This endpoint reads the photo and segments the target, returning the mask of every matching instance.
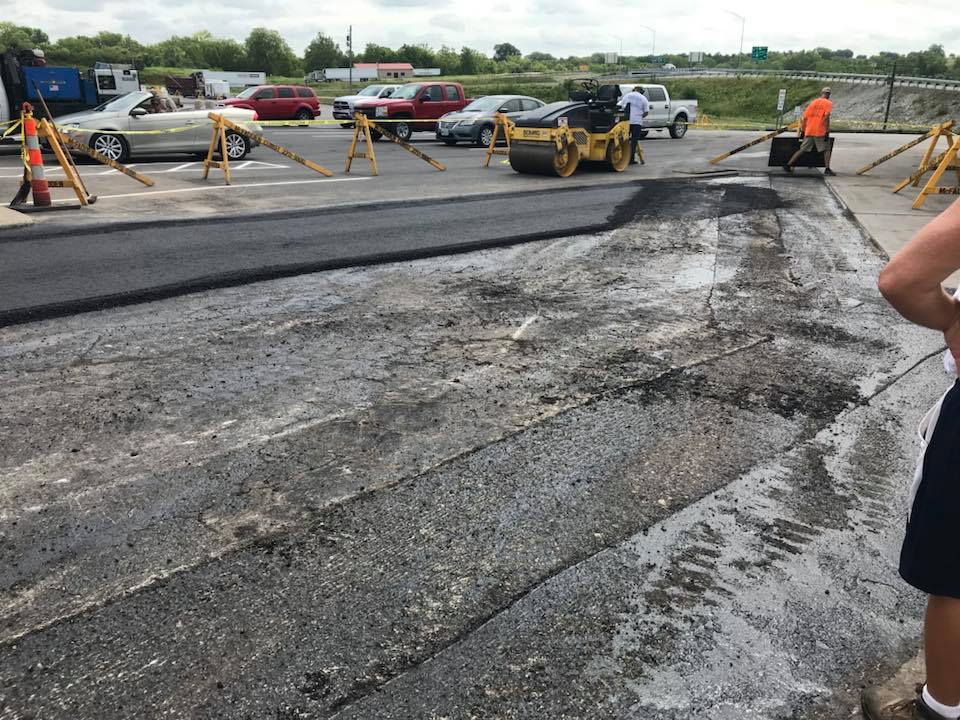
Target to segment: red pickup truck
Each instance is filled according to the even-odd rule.
[[[385,123],[384,127],[403,141],[408,141],[414,131],[435,131],[438,118],[447,113],[461,110],[471,101],[466,96],[461,84],[453,82],[422,82],[403,85],[396,90],[390,98],[365,100],[354,103],[354,111],[362,113],[373,120],[397,120],[402,122]],[[373,139],[379,140],[382,134],[372,130]]]

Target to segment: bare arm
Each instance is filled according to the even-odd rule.
[[[902,316],[914,323],[945,332],[948,344],[956,356],[960,351],[960,305],[942,289],[941,283],[960,267],[960,199],[927,225],[896,254],[881,272],[878,285],[881,293]]]
[[[825,117],[825,134],[829,136],[830,128],[832,113],[827,113]]]

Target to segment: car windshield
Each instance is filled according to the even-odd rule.
[[[357,95],[364,96],[375,96],[379,93],[383,86],[379,85],[372,85],[360,91]]]
[[[464,108],[463,112],[490,112],[498,110],[506,100],[505,98],[496,96],[490,96],[475,100]]]
[[[120,112],[131,109],[137,105],[148,96],[143,93],[139,92],[128,93],[111,99],[94,108],[92,112]]]
[[[410,99],[414,98],[423,86],[420,84],[408,84],[410,85],[405,85],[397,89],[393,94],[391,99]]]
[[[250,98],[259,88],[256,86],[247,88],[236,95],[237,98],[244,99]]]

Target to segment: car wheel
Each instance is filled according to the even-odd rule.
[[[669,131],[671,138],[678,139],[684,137],[687,131],[688,125],[688,119],[686,115],[681,113],[676,118],[674,123],[669,127]]]
[[[493,126],[485,125],[477,132],[476,140],[476,144],[481,147],[488,147],[493,139],[494,131]]]
[[[302,121],[314,119],[313,113],[309,110],[305,108],[300,108],[302,109],[298,110],[294,118]]]
[[[226,156],[229,161],[238,161],[243,159],[250,152],[250,146],[247,138],[239,134],[232,132],[227,132],[225,137],[226,145]]]
[[[394,123],[393,133],[398,139],[404,142],[409,142],[413,132],[411,123],[405,121]]]
[[[116,162],[121,163],[125,163],[128,159],[130,155],[130,150],[128,142],[121,135],[113,134],[101,134],[93,136],[90,142],[90,147],[99,153]]]

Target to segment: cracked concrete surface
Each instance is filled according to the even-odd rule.
[[[936,338],[898,323],[874,290],[881,259],[821,183],[742,178],[648,188],[637,221],[608,233],[440,259],[294,278],[0,330],[3,448],[0,457],[0,717],[114,717],[791,717],[848,704],[858,681],[916,653],[915,598],[893,579],[899,509],[912,453],[909,426],[944,383],[921,357],[936,350]]]

